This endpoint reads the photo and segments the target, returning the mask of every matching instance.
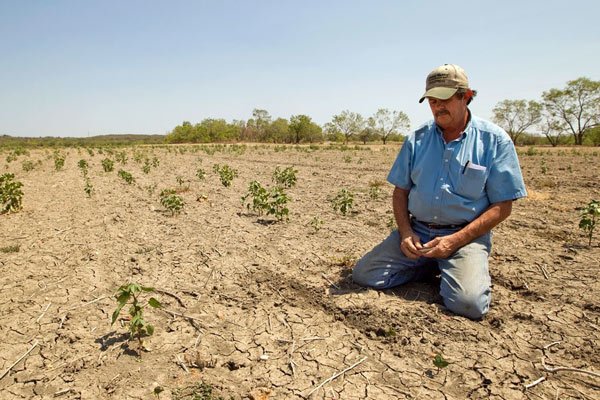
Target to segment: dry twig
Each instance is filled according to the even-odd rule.
[[[337,373],[333,375],[329,378],[324,381],[308,393],[304,398],[308,398],[315,392],[323,386],[328,383],[352,369],[354,368],[366,360],[369,357],[363,357],[363,358],[354,364],[340,372]]]
[[[0,377],[0,381],[1,380],[22,360],[38,345],[38,341],[36,340],[35,340],[31,348],[14,362]]]

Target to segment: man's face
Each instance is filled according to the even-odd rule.
[[[455,95],[446,100],[442,100],[434,98],[428,98],[429,105],[437,125],[444,129],[450,128],[461,129],[464,127],[465,121],[468,114],[467,107],[467,100],[466,96],[461,97]]]

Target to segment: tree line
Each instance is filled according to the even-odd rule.
[[[364,143],[372,141],[381,140],[384,144],[389,141],[398,141],[405,135],[410,127],[410,120],[404,112],[382,108],[367,119],[358,113],[345,110],[332,117],[331,121],[321,126],[313,121],[309,116],[301,114],[292,116],[288,119],[282,118],[273,119],[267,110],[261,109],[254,109],[251,118],[246,121],[236,120],[229,123],[223,119],[205,119],[196,125],[186,121],[176,127],[165,137],[165,143],[201,143],[234,141],[280,143],[289,143],[296,144],[321,142],[325,140],[346,143],[351,140],[358,140]]]
[[[589,144],[600,147],[600,81],[595,81],[585,77],[582,77],[568,82],[563,89],[551,89],[542,93],[541,101],[520,99],[516,100],[507,99],[500,102],[493,109],[494,121],[506,130],[515,144],[520,144],[533,136],[544,136],[552,146],[571,143],[577,145]]]

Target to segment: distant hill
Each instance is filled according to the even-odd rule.
[[[16,147],[20,146],[27,147],[48,147],[61,146],[65,147],[82,146],[121,146],[139,144],[164,144],[165,135],[159,135],[125,134],[121,135],[117,134],[101,135],[89,137],[67,137],[63,138],[59,137],[15,137],[7,135],[0,136],[0,147]]]

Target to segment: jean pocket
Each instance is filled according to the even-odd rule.
[[[485,167],[477,166],[477,168],[467,167],[462,175],[461,174],[457,189],[457,193],[462,196],[467,198],[474,199],[480,198],[483,192],[487,176]]]

